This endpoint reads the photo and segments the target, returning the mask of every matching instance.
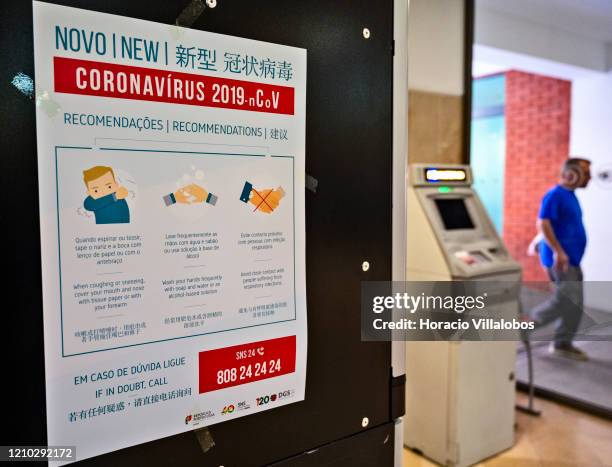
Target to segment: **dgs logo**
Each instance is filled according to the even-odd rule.
[[[295,391],[293,390],[285,390],[278,393],[278,399],[280,399],[293,396]]]
[[[233,413],[235,409],[235,406],[233,405],[228,405],[223,408],[222,413],[223,415]]]

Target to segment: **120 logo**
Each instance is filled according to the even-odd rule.
[[[259,406],[267,404],[270,402],[274,402],[277,398],[276,394],[272,394],[274,395],[268,396],[268,395],[256,398],[256,405]]]
[[[273,394],[269,396],[268,395],[256,398],[256,405],[259,406],[267,404],[271,402],[275,402],[278,399],[280,399],[293,396],[295,391],[293,390],[284,390],[277,394]]]

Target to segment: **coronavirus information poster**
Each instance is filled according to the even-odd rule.
[[[303,400],[306,374],[305,226],[304,213],[306,50],[43,3],[34,1],[35,76],[45,343],[48,445],[75,445],[78,460]]]

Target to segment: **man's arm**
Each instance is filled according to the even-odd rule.
[[[97,199],[95,199],[90,196],[87,197],[84,202],[84,208],[89,211],[96,211],[100,209],[104,208],[117,201],[114,193],[105,196]]]
[[[539,244],[543,238],[543,235],[539,232],[538,232],[531,241],[527,249],[527,255],[530,256],[536,256],[537,253],[538,255],[538,248]]]
[[[554,254],[554,267],[561,271],[567,271],[569,264],[569,258],[561,246],[555,234],[550,220],[545,218],[541,218],[537,220],[537,227],[539,232],[544,238],[546,242],[551,248]]]

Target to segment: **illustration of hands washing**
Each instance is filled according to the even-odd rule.
[[[211,193],[198,184],[193,183],[182,187],[171,193],[163,197],[164,202],[167,207],[177,203],[182,204],[196,204],[205,202],[213,206],[215,206],[218,200],[217,196]]]
[[[177,189],[173,192],[163,196],[164,205],[169,206],[176,204],[192,205],[196,204],[205,203],[215,207],[219,197],[212,193],[203,187],[204,173],[202,170],[196,170],[196,166],[191,166],[192,173],[183,175],[181,179],[177,184]],[[197,181],[193,182],[194,178]]]

